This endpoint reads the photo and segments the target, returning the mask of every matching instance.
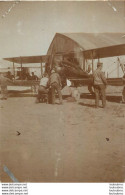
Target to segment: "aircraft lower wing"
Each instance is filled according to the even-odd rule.
[[[84,85],[82,86],[87,85],[93,85],[93,80],[92,76],[89,76],[89,78],[85,78],[73,77],[68,77],[69,80],[75,83],[78,83],[80,85]],[[15,80],[12,85],[12,83],[9,83],[9,86],[14,86],[18,87],[19,85],[19,87],[23,86],[26,87],[24,86],[28,87],[35,86],[39,85],[39,81],[27,81]],[[108,85],[117,86],[123,86],[123,83],[122,78],[109,78],[107,79]]]

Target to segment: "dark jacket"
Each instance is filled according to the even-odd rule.
[[[51,74],[49,80],[49,84],[50,86],[54,83],[56,82],[57,83],[61,86],[61,79],[58,73],[55,72]]]

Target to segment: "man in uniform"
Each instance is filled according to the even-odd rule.
[[[52,96],[52,104],[55,104],[55,91],[57,91],[59,98],[59,104],[62,104],[62,100],[61,87],[62,86],[61,83],[61,79],[58,73],[56,72],[55,72],[54,68],[51,72],[51,74],[49,80],[49,84],[51,88]]]
[[[104,73],[102,71],[103,63],[97,63],[97,68],[94,72],[93,74],[94,82],[95,98],[95,105],[97,109],[99,106],[99,100],[101,94],[102,102],[102,107],[104,108],[106,105],[106,93],[105,91],[107,83]]]
[[[10,79],[6,78],[3,74],[0,75],[0,79],[1,93],[1,100],[6,100],[7,98],[7,84],[9,83],[13,83]]]
[[[122,78],[123,84],[122,97],[122,103],[125,103],[125,64],[121,63],[119,58],[118,57],[118,61],[122,70],[124,74]]]
[[[122,103],[125,103],[125,71],[124,74],[122,78],[123,82],[123,86],[122,97]]]

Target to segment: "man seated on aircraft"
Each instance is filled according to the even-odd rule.
[[[38,80],[38,78],[34,73],[33,71],[32,73],[31,80]]]
[[[26,75],[26,80],[31,80],[31,76],[29,72],[27,72]]]
[[[46,74],[45,72],[42,78],[41,78],[38,90],[38,95],[37,96],[36,103],[39,103],[41,98],[42,94],[48,94],[48,90],[49,86],[48,82],[49,80],[47,72]]]
[[[15,79],[14,78],[14,77],[9,70],[7,73],[7,76],[6,77],[11,80]]]

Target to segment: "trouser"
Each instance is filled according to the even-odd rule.
[[[7,99],[7,93],[8,95],[7,90],[7,86],[1,86],[1,99]]]
[[[57,91],[59,98],[60,103],[62,103],[62,99],[61,88],[59,84],[55,82],[51,84],[51,88],[52,98],[52,104],[55,104],[55,91]]]
[[[88,91],[92,94],[94,94],[94,92],[92,88],[94,87],[92,85],[88,85]]]
[[[96,85],[94,86],[95,94],[95,104],[97,108],[99,105],[99,101],[101,95],[102,102],[102,106],[105,107],[106,105],[106,91],[105,93],[106,86],[102,84],[98,85]]]
[[[125,86],[123,87],[122,96],[122,102],[125,102]]]
[[[42,95],[43,94],[47,94],[48,92],[48,90],[43,86],[39,86],[38,91],[37,99],[40,100],[40,99]]]

